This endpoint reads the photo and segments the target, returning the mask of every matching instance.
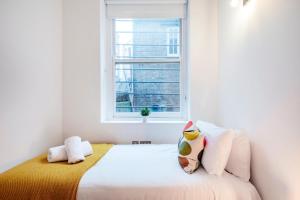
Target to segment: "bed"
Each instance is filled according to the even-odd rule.
[[[80,180],[77,192],[77,200],[91,200],[95,199],[108,200],[203,200],[260,200],[260,196],[254,186],[249,182],[245,182],[234,176],[226,172],[220,177],[207,174],[203,168],[198,169],[194,174],[186,174],[180,167],[177,160],[177,145],[173,144],[165,145],[114,145],[105,156],[86,172]]]

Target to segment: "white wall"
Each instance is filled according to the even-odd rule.
[[[300,4],[298,0],[269,0],[259,1],[251,0],[246,7],[232,8],[227,0],[219,0],[219,36],[220,46],[219,50],[220,60],[220,123],[228,127],[244,128],[249,134],[253,143],[252,148],[253,152],[252,163],[253,180],[265,200],[293,200],[300,199],[300,132],[300,61],[299,57],[300,47]]]
[[[43,152],[50,146],[62,142],[62,31],[62,4],[61,0],[1,0],[0,3],[0,172],[22,161],[33,157]]]
[[[177,142],[183,124],[145,124],[138,123],[124,124],[116,123],[112,124],[108,123],[104,124],[100,124],[100,56],[100,33],[106,32],[100,26],[100,11],[103,7],[99,0],[64,0],[64,43],[64,77],[63,81],[64,85],[64,116],[63,124],[65,137],[72,135],[79,135],[84,139],[88,139],[95,142],[102,142],[127,143],[133,140],[151,140],[156,143],[166,143]],[[191,118],[215,121],[217,104],[217,16],[217,0],[190,0],[190,22],[191,28],[189,36],[190,41],[190,77],[189,81],[191,90]]]

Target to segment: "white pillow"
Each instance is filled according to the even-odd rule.
[[[206,140],[206,144],[201,162],[203,166],[209,174],[214,174],[219,176],[222,175],[226,165],[231,151],[232,143],[234,136],[234,131],[218,127],[210,123],[205,122],[201,121],[197,121],[196,125],[199,129],[201,133],[205,136]]]
[[[227,171],[247,182],[249,181],[250,177],[250,166],[251,156],[250,141],[248,137],[244,134],[239,131],[235,131],[235,136],[233,140],[231,152],[226,166],[225,169]]]

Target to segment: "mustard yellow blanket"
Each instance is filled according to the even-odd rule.
[[[76,199],[77,188],[80,180],[84,173],[98,161],[113,146],[110,144],[93,144],[94,154],[87,157],[85,161],[83,162],[71,165],[66,162],[48,163],[46,158],[46,154],[37,157],[13,168],[1,174],[0,175],[0,199],[3,200],[35,199],[46,200],[50,199],[53,200],[71,200]]]

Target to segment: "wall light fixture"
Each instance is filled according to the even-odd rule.
[[[243,5],[245,6],[249,0],[243,0]]]
[[[251,0],[231,0],[230,6],[231,5],[233,7],[237,7],[241,5],[241,2],[244,7],[248,2],[249,1]]]

